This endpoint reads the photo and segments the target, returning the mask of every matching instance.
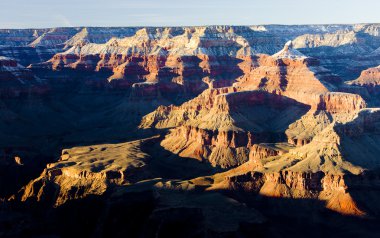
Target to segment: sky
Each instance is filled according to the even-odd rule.
[[[327,24],[350,23],[380,23],[380,0],[256,0],[188,0],[184,1],[178,0],[0,0],[0,28],[36,28],[82,26],[180,26],[203,25],[248,25],[271,24]]]

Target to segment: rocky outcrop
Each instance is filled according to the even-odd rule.
[[[364,86],[369,88],[373,87],[374,88],[380,85],[380,67],[373,67],[375,68],[370,68],[366,70],[362,71],[362,72],[359,78],[355,80],[349,82],[347,83],[351,85]]]
[[[280,156],[288,152],[293,146],[292,144],[282,143],[272,144],[265,143],[261,144],[254,144],[250,149],[249,159],[250,163],[252,163],[254,167],[261,168],[263,168],[263,164],[262,162],[266,157]]]
[[[319,96],[319,102],[317,103],[316,110],[323,110],[333,114],[338,113],[347,113],[356,112],[366,107],[366,103],[362,98],[362,97],[356,94],[342,93],[336,93],[332,92],[334,93],[329,93],[323,94]]]
[[[26,201],[30,200],[44,202],[57,206],[63,204],[69,200],[83,198],[90,195],[101,195],[114,185],[126,184],[150,177],[151,175],[144,167],[151,156],[141,151],[141,146],[147,143],[151,143],[156,139],[152,138],[144,140],[134,141],[121,144],[110,144],[87,147],[77,147],[70,149],[63,150],[60,159],[57,163],[48,164],[46,168],[38,178],[30,182],[21,192],[21,200]]]
[[[288,169],[294,171],[309,171],[313,172],[322,171],[328,173],[340,174],[349,173],[357,175],[366,170],[375,170],[379,168],[380,164],[375,155],[378,148],[373,144],[368,141],[378,141],[378,127],[376,122],[378,115],[378,110],[368,109],[362,109],[359,113],[352,115],[351,120],[347,119],[349,122],[336,122],[329,125],[314,137],[309,144],[289,150],[289,153],[285,154],[274,161],[267,164],[268,168],[274,166],[273,169],[278,170]],[[371,152],[365,155],[360,153],[360,147],[367,143],[370,143],[365,147]],[[369,126],[365,126],[366,121]]]
[[[357,90],[359,94],[363,96],[372,106],[378,106],[379,104],[380,99],[379,95],[380,91],[380,66],[377,67],[371,68],[362,71],[360,75],[357,79],[350,81],[346,82],[346,84],[348,85],[347,89],[348,88],[352,90]]]
[[[212,161],[213,166],[232,167],[248,160],[249,148],[254,144],[266,142],[277,142],[284,139],[284,132],[290,123],[295,121],[309,110],[308,106],[298,103],[291,99],[262,91],[244,91],[238,92],[236,88],[228,87],[227,88],[209,89],[197,97],[179,106],[160,107],[155,111],[144,117],[139,127],[146,128],[152,127],[161,128],[169,128],[176,127],[166,137],[161,144],[166,149],[184,157],[195,158],[202,161]],[[235,163],[231,158],[236,158]],[[224,162],[228,158],[228,163]],[[219,158],[227,158],[222,160]]]
[[[258,59],[258,66],[249,73],[240,78],[234,85],[240,90],[246,90],[250,89],[263,90],[277,94],[286,96],[304,104],[312,106],[310,112],[291,124],[286,132],[288,138],[288,142],[295,145],[303,145],[309,143],[314,136],[320,132],[330,123],[335,120],[345,121],[347,117],[350,118],[349,114],[366,107],[366,103],[361,96],[354,94],[335,92],[340,84],[340,79],[325,68],[320,66],[318,60],[307,57],[293,48],[293,43],[289,42],[285,45],[284,49],[272,56],[261,55]]]
[[[309,173],[301,172],[281,171],[283,172],[267,173],[253,172],[226,178],[225,184],[232,189],[236,190],[253,191],[265,197],[276,197],[298,199],[312,199],[324,201],[326,208],[342,214],[356,216],[362,216],[369,215],[373,212],[379,212],[375,210],[365,211],[361,205],[363,205],[361,200],[359,201],[355,200],[355,194],[360,191],[363,187],[352,185],[351,182],[356,180],[367,180],[369,183],[364,186],[371,185],[373,190],[377,187],[378,179],[366,175],[354,176],[348,176],[320,173]],[[375,201],[370,199],[369,204]]]
[[[197,111],[207,111],[214,107],[215,104],[215,98],[219,95],[231,92],[236,92],[236,89],[231,87],[232,88],[226,88],[208,89],[198,96],[190,101],[186,102],[179,106],[171,105],[166,107],[162,106],[158,107],[155,111],[145,116],[142,120],[140,126],[142,128],[148,128],[152,127],[159,128],[170,128],[178,126],[183,124],[187,121],[196,117],[198,113]]]
[[[292,107],[296,113],[292,116],[296,117],[301,115],[310,108],[306,105],[300,104],[291,99],[282,96],[261,91],[237,91],[240,89],[233,87],[228,87],[224,88],[210,89],[205,91],[197,97],[179,106],[160,107],[155,111],[145,116],[142,121],[140,127],[145,128],[153,127],[160,128],[170,128],[185,124],[190,125],[194,125],[206,129],[225,130],[234,129],[239,130],[250,129],[260,131],[264,131],[259,122],[264,119],[258,116],[258,112],[263,112],[268,107],[277,110],[290,110]],[[244,116],[250,117],[251,123],[244,121]],[[245,116],[236,115],[236,118],[233,117],[237,110]],[[250,107],[249,111],[244,111],[243,107]],[[285,126],[284,122],[277,127]],[[285,120],[291,120],[291,118],[281,118]],[[257,114],[253,113],[256,108]],[[280,119],[280,118],[272,118],[273,120]],[[266,123],[271,123],[267,119]]]
[[[380,160],[376,157],[378,153],[379,129],[377,123],[380,114],[378,109],[364,109],[351,118],[350,122],[336,123],[330,125],[312,139],[309,144],[297,148],[281,145],[254,145],[251,150],[249,162],[229,171],[214,175],[213,180],[214,182],[209,189],[228,189],[252,192],[268,197],[281,197],[297,199],[312,199],[324,201],[327,208],[342,214],[360,216],[378,214],[379,208],[375,203],[380,194],[376,192],[371,193],[374,199],[366,199],[360,194],[365,190],[378,191]],[[364,148],[368,153],[360,149]]]
[[[338,78],[322,67],[318,66],[318,61],[307,57],[292,48],[292,43],[288,42],[282,51],[272,56],[262,55],[257,59],[257,66],[248,74],[239,79],[233,87],[229,87],[207,90],[194,99],[179,106],[160,107],[155,111],[144,117],[140,127],[145,128],[153,127],[158,128],[167,128],[180,127],[171,131],[162,144],[166,149],[187,157],[210,161],[210,157],[214,148],[227,150],[226,155],[237,147],[249,149],[253,144],[268,142],[285,142],[285,134],[290,144],[301,146],[310,143],[313,138],[335,120],[347,121],[352,113],[366,107],[366,103],[359,95],[346,93],[331,92],[339,81]],[[221,140],[221,132],[229,132],[223,144],[211,142]],[[246,157],[238,161],[248,161]],[[230,164],[236,166],[240,162]]]
[[[326,69],[320,66],[318,60],[307,57],[298,51],[292,48],[294,43],[289,42],[285,45],[284,49],[272,56],[264,55],[260,55],[257,60],[258,66],[238,80],[239,81],[233,85],[244,90],[263,90],[292,98],[302,103],[310,105],[315,108],[319,102],[319,96],[328,92],[333,91],[340,82],[339,78]]]
[[[300,118],[300,119],[289,125],[288,129],[286,131],[287,138],[289,143],[293,145],[300,146],[310,143],[312,139],[329,125],[334,121],[334,117],[329,113],[325,111],[319,111],[317,112],[312,112],[308,113]]]
[[[179,128],[173,129],[167,137],[161,142],[161,146],[165,149],[185,158],[192,158],[204,162],[211,163],[212,166],[225,168],[237,166],[247,161],[249,150],[247,147],[251,144],[254,137],[249,132],[225,131],[215,131],[197,128],[198,127],[184,126],[180,126]]]

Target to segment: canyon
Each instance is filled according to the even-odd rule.
[[[380,24],[354,24],[350,25],[291,25],[164,27],[76,27],[41,29],[0,29],[0,236],[106,237],[305,237],[331,236],[332,232],[340,236],[378,237],[380,216],[380,107]]]

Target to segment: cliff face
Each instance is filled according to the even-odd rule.
[[[272,56],[260,55],[255,61],[256,66],[248,73],[237,80],[233,87],[229,87],[206,90],[197,97],[179,106],[160,107],[155,111],[145,116],[139,127],[146,128],[152,127],[159,128],[167,128],[180,127],[171,131],[161,145],[168,150],[186,157],[212,161],[214,166],[216,161],[214,149],[218,151],[218,156],[229,157],[232,149],[236,155],[236,147],[243,147],[245,151],[249,151],[251,145],[266,142],[287,142],[291,144],[301,146],[310,142],[314,136],[318,134],[331,123],[336,120],[344,121],[348,119],[352,113],[366,107],[366,103],[359,95],[346,93],[332,92],[340,82],[339,78],[324,68],[319,66],[317,60],[309,58],[292,48],[292,43],[288,42],[282,50]],[[246,152],[243,159],[237,159],[238,163],[223,164],[223,167],[235,166],[248,159]],[[227,132],[225,136],[221,137],[221,132]],[[224,156],[222,152],[222,147],[226,151]]]
[[[23,65],[35,64],[51,59],[56,53],[67,51],[77,57],[83,46],[92,43],[98,45],[89,47],[93,49],[103,48],[96,58],[89,57],[87,63],[83,54],[82,60],[77,59],[81,64],[92,65],[92,70],[99,63],[100,68],[111,68],[106,66],[104,67],[102,62],[108,64],[109,58],[112,54],[118,52],[119,45],[103,45],[114,37],[119,38],[115,42],[120,43],[126,37],[135,39],[133,43],[144,40],[141,31],[147,31],[151,38],[146,41],[148,50],[165,53],[168,47],[151,49],[151,46],[157,43],[152,42],[170,35],[178,40],[174,44],[180,44],[194,40],[191,44],[195,43],[198,38],[201,42],[201,48],[197,51],[202,54],[203,50],[213,44],[215,51],[223,52],[227,57],[232,48],[238,49],[240,56],[223,59],[206,59],[202,56],[194,60],[203,62],[197,67],[217,72],[222,66],[226,67],[221,71],[239,67],[244,71],[250,68],[249,58],[243,56],[252,51],[256,53],[272,54],[280,50],[284,43],[293,39],[295,47],[305,54],[320,59],[323,66],[341,75],[346,79],[352,79],[362,70],[380,64],[377,51],[380,46],[378,31],[378,24],[357,24],[353,25],[316,25],[294,26],[225,26],[156,28],[116,27],[102,28],[98,27],[9,30],[0,30],[0,55],[16,58]],[[179,50],[175,55],[179,56],[182,53],[190,51]],[[118,59],[117,65],[127,61]],[[111,51],[103,49],[105,48],[115,48]],[[76,53],[69,51],[72,46]],[[125,55],[134,55],[126,52],[122,50]],[[211,53],[207,52],[206,56],[211,57]],[[111,60],[110,65],[114,65],[115,61]],[[221,44],[215,44],[217,38]],[[73,56],[58,56],[64,58]],[[147,64],[143,64],[143,69]]]
[[[200,92],[209,86],[230,86],[235,78],[243,73],[239,65],[244,68],[250,61],[253,51],[245,38],[235,33],[233,28],[198,27],[196,28],[146,28],[140,29],[132,36],[121,38],[113,38],[103,44],[90,43],[84,40],[69,42],[74,45],[64,52],[56,54],[53,58],[45,63],[30,66],[36,70],[43,69],[59,70],[68,69],[91,71],[104,71],[113,73],[109,80],[115,80],[156,81],[181,85],[188,91]]]
[[[326,208],[342,214],[356,216],[363,216],[369,213],[377,213],[378,209],[366,211],[363,208],[369,204],[374,203],[375,199],[369,199],[363,203],[363,199],[356,196],[362,189],[367,188],[376,189],[379,177],[368,176],[364,175],[356,176],[348,176],[320,173],[309,173],[301,172],[281,171],[283,172],[267,173],[253,172],[236,176],[228,177],[224,183],[231,189],[239,191],[246,191],[255,192],[263,196],[268,197],[299,199],[312,199],[324,201]],[[356,180],[366,181],[366,185],[355,185],[351,183]]]
[[[325,129],[308,144],[300,147],[287,147],[283,145],[260,144],[252,146],[249,162],[229,171],[213,176],[214,182],[209,189],[230,189],[239,191],[254,192],[266,197],[284,197],[296,199],[312,199],[324,201],[327,208],[343,214],[361,216],[379,213],[379,207],[373,204],[380,194],[372,193],[375,197],[364,199],[363,190],[373,191],[378,189],[379,176],[377,171],[380,167],[379,159],[375,158],[378,150],[377,145],[368,141],[379,141],[378,126],[373,122],[378,120],[379,110],[365,109],[356,114],[349,122],[331,125]],[[364,143],[366,150],[371,151],[369,154],[360,152]]]
[[[224,189],[231,191],[252,193],[263,197],[297,199],[307,199],[323,201],[326,208],[345,215],[368,216],[378,214],[380,210],[375,204],[380,194],[372,191],[377,191],[380,177],[377,172],[380,166],[377,156],[379,150],[376,142],[380,140],[377,122],[380,117],[380,110],[364,109],[354,115],[348,122],[330,124],[307,145],[295,147],[285,143],[254,143],[247,140],[244,133],[220,132],[214,135],[212,131],[180,126],[172,137],[164,139],[161,145],[165,148],[165,143],[176,140],[176,144],[187,143],[187,148],[180,144],[179,153],[181,157],[199,156],[197,159],[202,160],[209,155],[208,160],[212,165],[227,166],[236,163],[237,167],[228,171],[194,179],[189,182],[170,182],[156,186],[178,190],[193,190],[192,186],[209,191]],[[49,165],[39,178],[33,181],[23,190],[22,199],[48,202],[60,205],[70,200],[88,196],[92,194],[103,194],[114,186],[125,186],[145,178],[153,178],[155,170],[152,166],[152,159],[142,147],[151,147],[155,139],[150,139],[119,144],[72,148],[63,151],[59,162]],[[244,158],[248,152],[245,147],[250,147],[249,161],[245,163]],[[229,148],[229,156],[223,157],[227,153],[220,148]],[[362,194],[364,190],[372,195],[368,198]],[[369,152],[362,153],[360,148],[365,148]]]
[[[210,163],[212,166],[226,168],[237,166],[247,161],[249,151],[247,147],[251,142],[253,135],[244,132],[226,131],[217,131],[207,130],[189,126],[182,126],[172,130],[165,140],[161,141],[161,146],[165,149],[179,155],[181,157],[195,159],[204,162]]]
[[[206,78],[211,78],[213,87],[230,86],[236,77],[248,74],[256,65],[253,55],[259,53],[273,54],[279,50],[286,41],[296,38],[294,42],[295,47],[308,55],[321,58],[308,50],[324,46],[325,42],[305,46],[302,34],[309,33],[311,38],[320,34],[331,35],[337,42],[328,41],[329,47],[338,48],[342,45],[355,45],[342,52],[348,57],[352,57],[351,48],[359,48],[364,52],[370,52],[373,47],[380,47],[380,41],[377,40],[378,36],[374,33],[369,34],[367,38],[376,38],[372,40],[351,40],[349,39],[362,36],[361,32],[376,32],[376,26],[343,25],[334,27],[318,26],[307,26],[303,29],[288,27],[239,27],[220,26],[200,27],[149,28],[111,29],[92,28],[74,29],[69,33],[56,28],[44,33],[29,45],[36,47],[41,46],[46,47],[51,45],[56,48],[55,52],[64,51],[55,55],[45,63],[35,63],[31,66],[37,70],[44,69],[60,70],[65,69],[72,69],[90,71],[107,71],[113,74],[109,79],[122,79],[135,78],[145,81],[171,81],[185,86],[187,90],[192,90],[195,86],[202,89],[207,88]],[[322,66],[329,66],[332,59],[338,58],[341,51],[331,51],[321,63]],[[285,59],[280,62],[268,62],[269,65],[288,64]],[[336,77],[330,75],[330,81],[337,81]],[[347,40],[340,35],[348,34]],[[342,65],[349,64],[349,62],[343,61]],[[61,40],[65,37],[69,37],[66,41]],[[312,61],[308,58],[304,61]],[[307,63],[313,65],[313,61]],[[329,67],[330,71],[335,68]],[[59,37],[55,37],[58,33]]]
[[[277,142],[285,139],[284,132],[289,124],[295,121],[309,110],[308,106],[282,96],[261,91],[245,91],[237,92],[237,88],[229,87],[230,88],[209,89],[196,98],[179,106],[160,107],[155,111],[144,117],[140,126],[144,128],[154,127],[159,128],[170,128],[175,127],[161,144],[164,148],[181,156],[211,161],[214,166],[232,167],[248,160],[249,147],[254,144],[265,142]],[[215,162],[226,160],[230,162]],[[237,158],[235,162],[233,158]]]
[[[286,96],[294,99],[302,103],[310,105],[316,110],[328,110],[335,103],[330,101],[336,98],[342,98],[340,94],[335,96],[331,91],[335,91],[341,80],[338,76],[333,74],[325,68],[319,65],[319,61],[315,59],[307,57],[293,48],[293,43],[289,42],[285,45],[284,49],[272,56],[264,55],[260,55],[257,60],[258,66],[240,78],[234,86],[247,90],[264,90],[269,92]],[[355,100],[355,95],[346,95],[346,99],[351,96],[352,98],[347,101]],[[361,108],[361,106],[358,108],[347,108],[349,110],[356,110]],[[364,102],[355,102],[352,104],[364,104]],[[325,108],[321,108],[321,104],[325,104]],[[347,104],[341,106],[345,108]]]

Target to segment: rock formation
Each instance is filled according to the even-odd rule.
[[[301,147],[284,150],[273,148],[262,149],[256,146],[248,163],[226,173],[228,180],[221,182],[225,185],[215,185],[219,190],[221,186],[232,186],[236,189],[246,189],[253,190],[263,195],[273,197],[311,198],[315,199],[326,200],[326,206],[341,213],[354,215],[375,214],[379,212],[377,207],[365,211],[364,208],[369,208],[367,203],[373,203],[374,200],[363,201],[361,196],[357,195],[364,186],[372,190],[377,188],[379,177],[367,171],[376,171],[380,168],[380,164],[377,158],[378,148],[376,144],[379,140],[378,129],[372,121],[377,121],[380,114],[378,109],[363,109],[351,121],[344,123],[335,123],[326,128],[307,145]],[[369,153],[362,153],[364,146]],[[356,181],[367,181],[360,184]],[[257,154],[265,154],[264,158]]]
[[[362,71],[360,75],[357,79],[345,82],[348,86],[348,90],[355,91],[368,101],[368,103],[372,106],[379,106],[380,100],[379,94],[380,92],[380,76],[379,78],[380,72],[380,67],[378,66],[379,67],[370,68]]]
[[[350,85],[355,85],[362,86],[370,88],[374,88],[380,85],[380,67],[378,66],[379,67],[370,68],[368,69],[363,71],[358,79],[354,80],[349,82]]]
[[[324,66],[329,69],[338,74],[346,80],[351,80],[356,78],[362,70],[380,64],[378,55],[376,51],[379,47],[379,29],[379,24],[358,24],[344,29],[340,29],[334,32],[327,32],[312,34],[308,33],[297,37],[293,40],[294,47],[306,54],[320,59]]]
[[[152,177],[145,168],[147,160],[149,160],[149,155],[141,151],[140,147],[145,143],[149,143],[149,140],[135,141],[122,144],[110,145],[102,145],[87,147],[77,147],[67,150],[63,150],[60,159],[57,163],[49,164],[40,177],[29,183],[25,188],[22,195],[22,201],[33,199],[52,203],[57,206],[69,200],[76,199],[93,194],[103,194],[111,184],[122,185]]]
[[[357,24],[353,25],[294,25],[167,27],[75,27],[46,29],[0,30],[0,93],[0,236],[21,237],[57,236],[61,237],[93,236],[118,237],[283,237],[324,236],[350,236],[377,237],[379,216],[380,129],[379,93],[380,35],[379,24]]]
[[[144,128],[154,127],[159,128],[171,128],[175,127],[161,144],[165,148],[183,157],[195,158],[201,161],[210,161],[213,166],[233,167],[248,160],[249,147],[254,144],[265,142],[287,142],[297,145],[303,145],[309,143],[315,135],[322,131],[325,127],[337,119],[344,121],[353,112],[360,110],[366,106],[364,100],[358,95],[353,94],[332,92],[340,82],[339,78],[324,68],[319,66],[317,60],[309,58],[292,48],[292,42],[287,42],[283,50],[271,56],[261,54],[256,60],[257,67],[237,80],[233,87],[229,87],[207,90],[194,99],[179,106],[160,107],[155,111],[144,117],[140,126]],[[305,124],[314,124],[314,126],[305,126]]]

